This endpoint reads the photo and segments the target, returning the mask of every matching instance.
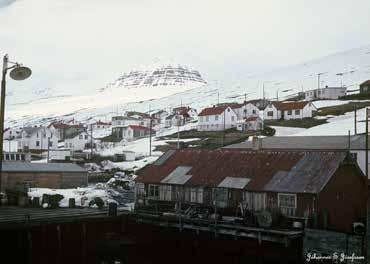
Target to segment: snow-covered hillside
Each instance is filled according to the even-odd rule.
[[[36,101],[26,104],[7,104],[6,120],[9,125],[18,126],[30,124],[40,124],[57,118],[72,117],[83,122],[89,118],[100,118],[104,120],[109,120],[111,116],[122,113],[126,110],[149,111],[172,108],[181,105],[188,105],[198,109],[220,102],[243,101],[246,93],[248,99],[260,98],[262,94],[262,87],[265,86],[266,97],[275,98],[279,90],[279,98],[305,90],[316,88],[318,80],[317,73],[326,73],[321,75],[321,86],[337,86],[344,85],[351,89],[358,89],[358,84],[370,78],[370,45],[364,47],[332,55],[270,72],[258,74],[241,76],[227,83],[222,80],[214,80],[198,88],[190,89],[175,89],[171,86],[152,86],[142,89],[130,89],[122,91],[122,89],[106,89],[101,93],[98,86],[95,94],[88,94],[81,96],[55,97]],[[290,90],[287,94],[281,91]]]

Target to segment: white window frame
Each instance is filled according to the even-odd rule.
[[[284,193],[278,193],[278,207],[284,215],[290,216],[294,216],[296,212],[297,206],[297,196],[296,194]],[[290,206],[283,205],[282,207],[281,202],[281,197],[284,196],[294,197],[294,207]]]
[[[145,184],[143,183],[136,183],[135,186],[136,195],[143,195],[147,194],[145,192]]]
[[[163,201],[171,201],[172,199],[172,186],[170,185],[160,185],[159,188],[159,199]]]
[[[153,199],[159,199],[160,197],[159,185],[155,184],[149,184],[148,187],[148,198]],[[157,193],[158,191],[157,195],[151,195],[153,194],[151,192],[153,188],[154,190],[154,194],[155,194],[156,191],[155,190],[157,187]]]

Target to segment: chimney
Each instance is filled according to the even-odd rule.
[[[259,150],[261,148],[262,144],[262,139],[257,136],[253,136],[252,140],[252,144],[253,150]]]

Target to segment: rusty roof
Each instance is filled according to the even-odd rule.
[[[301,160],[289,171],[278,171],[266,185],[263,189],[264,191],[296,193],[319,193],[334,174],[346,156],[346,152],[322,152],[320,153],[310,152],[305,154]]]
[[[216,106],[212,107],[206,108],[201,111],[198,116],[204,116],[213,115],[217,115],[222,113],[229,107],[227,106]]]
[[[285,102],[275,101],[277,102],[272,102],[272,103],[278,110],[283,111],[299,109],[303,109],[306,105],[310,103],[310,102],[307,101],[303,102]]]
[[[288,152],[268,151],[240,151],[219,149],[217,150],[205,150],[183,149],[170,152],[170,155],[165,154],[166,159],[158,165],[150,164],[143,168],[138,174],[137,182],[146,183],[159,183],[174,171],[177,167],[181,166],[192,167],[186,174],[191,176],[184,185],[191,186],[218,187],[228,177],[243,179],[250,179],[243,189],[251,191],[272,191],[291,186],[290,192],[316,191],[320,190],[332,176],[336,170],[336,166],[344,159],[343,153],[323,152],[313,152],[309,153],[297,151]],[[281,181],[286,174],[290,181]],[[331,166],[328,165],[329,160],[333,165]],[[304,167],[306,173],[301,173]]]
[[[370,85],[370,80],[368,80],[360,84],[360,86],[365,85]]]

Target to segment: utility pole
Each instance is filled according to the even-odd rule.
[[[151,156],[151,152],[152,152],[151,148],[153,147],[151,147],[152,143],[151,145],[152,141],[152,129],[153,119],[151,119],[150,122],[150,135],[149,150],[149,156]]]
[[[357,109],[355,105],[354,108],[354,134],[357,135]]]
[[[0,192],[1,194],[2,186],[2,171],[3,151],[3,140],[4,124],[5,108],[5,104],[6,84],[6,76],[8,65],[8,57],[6,54],[3,58],[2,80],[1,83],[1,91],[0,112]],[[1,197],[0,199],[0,205],[1,203]]]
[[[93,158],[93,124],[91,124],[91,128],[90,143],[90,149],[91,151],[90,156],[90,160],[94,159]]]
[[[365,142],[366,146],[365,147],[366,152],[365,155],[366,164],[365,169],[366,177],[368,180],[368,152],[369,148],[368,139],[368,128],[369,108],[366,108],[366,125]]]
[[[177,129],[178,127],[177,132],[177,149],[180,149],[180,140],[179,142],[180,136],[179,131],[180,119],[179,121],[180,115],[177,114],[177,119],[176,117],[177,123]]]
[[[317,92],[315,96],[317,99],[319,97],[320,83],[320,79],[321,75],[326,74],[326,72],[324,72],[316,74],[318,75],[318,87]]]
[[[47,163],[49,163],[50,157],[50,137],[48,137],[48,144],[47,159]]]
[[[226,108],[224,109],[223,122],[223,133],[222,142],[222,146],[224,146],[225,142],[225,134],[226,120],[225,121],[226,117]]]

